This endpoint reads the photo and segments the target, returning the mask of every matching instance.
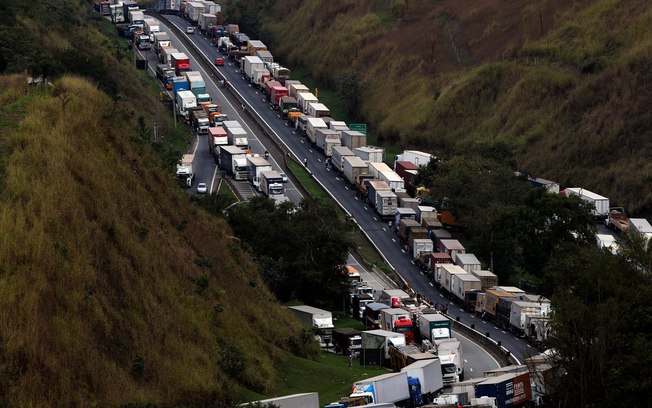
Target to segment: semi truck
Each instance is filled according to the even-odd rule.
[[[383,220],[392,219],[396,211],[398,198],[395,193],[391,191],[380,191],[376,193],[376,197],[375,199],[376,203],[375,208],[376,212]]]
[[[316,145],[316,133],[318,129],[328,130],[328,127],[322,118],[308,117],[307,121],[306,134],[312,145]]]
[[[225,129],[221,127],[210,127],[208,130],[208,147],[215,160],[216,164],[219,162],[220,154],[220,147],[228,145],[228,137],[227,133]]]
[[[428,340],[431,344],[435,345],[437,341],[444,339],[448,339],[452,337],[452,322],[450,319],[439,313],[423,313],[418,316],[419,331],[422,340]]]
[[[399,403],[410,399],[410,392],[408,386],[408,374],[405,372],[391,373],[381,375],[363,380],[358,381],[353,384],[353,391],[349,398],[356,398],[360,397],[366,401],[366,404],[387,403]]]
[[[194,171],[193,165],[194,159],[194,154],[184,154],[180,161],[177,165],[176,176],[178,181],[183,185],[187,187],[191,187],[195,176]]]
[[[317,129],[315,134],[316,144],[317,148],[323,152],[327,159],[331,157],[333,147],[341,146],[340,135],[338,132],[328,129]]]
[[[342,169],[345,179],[352,185],[356,185],[357,180],[358,176],[368,174],[368,166],[363,160],[356,156],[347,156],[343,158],[343,162]]]
[[[440,360],[437,358],[429,359],[417,361],[401,369],[401,372],[406,372],[409,378],[418,379],[420,387],[421,399],[413,402],[415,406],[418,406],[432,402],[435,397],[440,393],[444,386]]]
[[[461,342],[454,338],[438,342],[437,349],[437,355],[441,362],[442,371],[444,384],[450,385],[464,380],[464,361],[462,351]]]
[[[373,162],[383,162],[384,154],[384,149],[378,147],[370,146],[362,146],[360,147],[356,147],[351,149],[355,155],[366,161]]]
[[[332,343],[332,331],[334,327],[331,312],[307,305],[302,305],[298,306],[288,306],[289,310],[305,325],[312,328],[316,328],[318,337],[320,344],[327,344]]]
[[[592,212],[596,219],[604,220],[608,216],[610,207],[610,199],[580,187],[573,187],[564,189],[564,194],[568,196],[577,196],[583,200],[591,204]]]
[[[413,324],[410,313],[400,308],[388,308],[380,311],[380,326],[382,330],[385,330],[404,334],[407,343],[410,344],[414,342],[414,331]]]
[[[220,146],[220,153],[219,166],[229,175],[236,180],[247,180],[248,172],[246,164],[246,152],[238,147],[230,145]]]
[[[367,146],[366,135],[358,131],[342,131],[342,144],[352,150],[358,147]]]
[[[190,118],[192,126],[196,133],[202,135],[207,134],[210,126],[209,123],[208,115],[202,107],[199,106],[190,110]]]
[[[320,103],[309,103],[307,107],[307,111],[306,112],[307,114],[316,118],[326,117],[330,116],[330,110],[324,104]]]
[[[382,303],[375,302],[367,304],[363,313],[363,323],[366,329],[380,329],[380,312],[384,309],[389,308],[389,306]]]
[[[274,171],[266,171],[261,173],[260,180],[260,191],[264,194],[269,198],[273,200],[278,204],[288,201],[288,199],[285,195],[283,180],[282,176],[278,172]]]
[[[362,345],[360,361],[360,365],[385,365],[389,359],[389,345],[402,346],[406,344],[405,337],[402,333],[398,333],[380,329],[375,330],[369,330],[361,332],[362,341]]]
[[[289,96],[282,96],[279,98],[278,107],[283,118],[287,118],[288,114],[291,110],[294,111],[298,111],[297,106],[296,98]]]
[[[489,378],[475,385],[475,394],[476,398],[489,397],[494,398],[496,408],[508,408],[525,406],[532,398],[531,378],[529,372],[521,372],[517,373],[509,373]]]
[[[175,53],[170,53],[170,62],[171,66],[175,69],[176,74],[179,76],[182,72],[186,72],[191,70],[190,66],[190,62],[189,57],[184,53],[179,52]]]
[[[201,95],[206,93],[206,84],[200,72],[196,71],[187,71],[182,74],[187,77],[189,84],[190,90],[197,96]]]
[[[339,328],[332,331],[332,342],[336,353],[346,354],[350,348],[355,354],[359,354],[361,349],[362,339],[361,341],[360,331],[352,328]]]
[[[341,174],[343,171],[344,157],[354,157],[356,156],[350,149],[345,146],[333,146],[331,149],[331,155],[330,160],[331,168],[337,172]]]
[[[196,97],[192,91],[186,90],[182,90],[176,93],[176,102],[177,114],[182,117],[183,117],[185,121],[188,121],[189,119],[190,110],[197,107]]]
[[[261,176],[262,172],[272,171],[273,169],[271,164],[263,157],[249,157],[248,155],[247,159],[248,175],[248,179],[253,186],[259,191],[261,191]]]
[[[265,70],[264,63],[259,57],[253,56],[245,56],[243,59],[243,72],[245,76],[249,82],[255,82],[254,71],[256,69]]]
[[[231,120],[222,122],[222,126],[226,129],[228,136],[229,144],[245,149],[249,148],[247,133],[239,122],[234,120]]]
[[[169,36],[166,32],[162,32],[158,31],[160,32],[156,32],[153,34],[154,42],[154,46],[157,53],[160,53],[162,48],[165,47],[169,47],[171,44],[171,40]]]

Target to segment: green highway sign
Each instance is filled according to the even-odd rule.
[[[349,129],[350,129],[353,131],[358,131],[366,135],[367,133],[367,126],[366,124],[354,123],[348,125]]]

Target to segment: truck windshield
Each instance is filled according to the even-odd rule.
[[[395,332],[400,333],[404,333],[402,334],[409,333],[412,331],[412,327],[410,326],[406,326],[408,327],[397,327],[395,328]]]
[[[270,194],[273,195],[283,195],[283,187],[271,187],[270,190]]]
[[[456,372],[456,368],[454,364],[442,364],[441,366],[442,374],[455,374]]]

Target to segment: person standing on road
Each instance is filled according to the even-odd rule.
[[[353,349],[350,347],[348,348],[349,354],[349,368],[352,368],[353,362],[353,360],[355,356]]]
[[[308,166],[307,165],[307,158],[304,158],[304,165],[307,169]]]

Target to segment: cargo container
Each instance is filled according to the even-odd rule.
[[[393,373],[385,374],[370,378],[358,381],[353,384],[353,391],[350,396],[352,398],[362,398],[366,400],[371,404],[386,403],[398,403],[404,401],[409,400],[410,396],[410,392],[408,386],[408,375],[404,372],[399,373]]]
[[[177,49],[171,46],[163,46],[160,51],[159,54],[159,59],[161,63],[171,66],[175,70],[175,74],[176,74],[176,70],[174,66],[172,66],[172,63],[171,54],[175,53],[179,53]]]
[[[433,345],[437,340],[452,338],[452,321],[448,318],[440,313],[425,313],[418,316],[418,322],[420,334],[422,339],[430,341]]]
[[[209,26],[216,25],[217,25],[217,17],[215,14],[207,13],[203,13],[199,15],[198,24],[199,27],[201,32],[204,33],[208,30]]]
[[[400,221],[404,219],[411,219],[416,221],[416,212],[411,208],[406,208],[401,206],[401,198],[399,198],[399,206],[397,208],[393,222],[393,227],[398,230],[400,223]]]
[[[474,254],[466,253],[457,254],[455,262],[458,266],[460,266],[469,273],[481,269],[481,263]]]
[[[255,82],[254,70],[265,70],[264,63],[261,59],[255,56],[245,56],[243,59],[243,72],[245,76],[249,82]]]
[[[642,218],[629,218],[629,226],[628,230],[632,233],[638,234],[645,240],[644,244],[644,248],[646,251],[652,241],[652,226],[646,219]]]
[[[247,50],[249,55],[252,56],[256,56],[256,52],[260,50],[263,51],[267,50],[267,47],[262,41],[258,40],[249,40],[247,44]]]
[[[317,148],[321,150],[325,154],[326,158],[331,157],[333,147],[341,146],[340,135],[338,132],[328,129],[317,129],[316,134],[316,144]]]
[[[246,163],[246,152],[238,147],[231,145],[224,145],[219,148],[220,155],[219,162],[219,167],[229,175],[236,180],[247,180],[248,174]]]
[[[188,79],[190,89],[197,97],[201,94],[206,94],[206,83],[203,78],[199,71],[187,71],[183,73]]]
[[[420,227],[420,224],[415,220],[408,218],[399,221],[399,223],[397,227],[397,231],[399,238],[402,243],[406,243],[408,239],[409,235],[410,228]]]
[[[371,174],[375,179],[379,179],[379,176],[381,172],[387,171],[391,171],[391,170],[388,165],[382,162],[369,162],[368,167],[369,165],[369,174]]]
[[[155,32],[153,35],[153,39],[155,50],[159,53],[161,52],[161,48],[163,47],[167,47],[171,46],[171,40],[169,36],[166,32],[158,31],[160,32]]]
[[[527,296],[526,295],[525,291],[517,287],[511,286],[496,286],[496,289],[504,291],[512,294],[516,297],[522,300],[523,296]]]
[[[394,192],[405,192],[404,182],[402,178],[397,174],[391,170],[386,171],[382,171],[378,173],[378,179],[386,182]]]
[[[412,255],[413,259],[419,259],[422,254],[432,253],[433,249],[433,241],[428,238],[421,238],[419,239],[414,239],[412,243]]]
[[[306,114],[308,114],[308,105],[311,103],[319,103],[318,98],[313,94],[309,92],[300,92],[296,94],[297,102],[299,109]]]
[[[435,280],[442,288],[451,293],[452,293],[451,285],[453,275],[460,274],[468,274],[464,269],[456,265],[452,264],[438,264],[435,274]]]
[[[376,200],[375,207],[376,213],[381,216],[383,220],[392,219],[396,211],[397,205],[397,199],[395,193],[388,191],[379,191],[376,194],[375,202]]]
[[[452,237],[451,233],[447,230],[443,229],[436,229],[430,231],[431,237],[433,240],[437,249],[441,252],[441,243],[443,240],[452,239]]]
[[[514,300],[511,305],[509,325],[511,330],[519,334],[524,333],[527,328],[527,315],[531,316],[548,317],[550,312],[550,304],[525,301]]]
[[[402,302],[407,301],[411,299],[410,295],[404,291],[399,289],[383,289],[380,294],[378,302],[383,303],[391,307],[400,307]]]
[[[248,155],[247,159],[248,175],[248,179],[253,186],[259,191],[261,191],[260,184],[261,173],[265,171],[272,171],[273,169],[271,163],[263,157],[249,157]]]
[[[355,157],[355,154],[348,147],[339,145],[341,146],[335,146],[331,148],[331,154],[330,161],[331,167],[339,173],[343,173],[344,157]]]
[[[274,59],[273,55],[270,51],[266,50],[258,50],[255,52],[255,56],[259,57],[264,63],[269,64],[273,63]],[[274,76],[274,71],[269,69],[268,65],[267,68],[271,75]]]
[[[419,167],[412,162],[404,161],[394,161],[394,171],[402,177],[406,183],[411,183],[411,182]]]
[[[302,84],[298,81],[294,82],[287,81],[286,84],[288,88],[289,91],[289,95],[295,98],[299,97],[298,96],[298,93],[310,93],[310,89],[306,86]]]
[[[248,135],[245,129],[242,128],[238,121],[224,121],[223,126],[227,132],[229,144],[233,145],[245,150],[249,148],[248,139]]]
[[[418,166],[426,166],[430,161],[433,157],[431,154],[419,151],[413,150],[406,150],[401,154],[397,155],[396,161],[405,161],[410,162]]]
[[[442,264],[452,264],[452,260],[450,255],[437,252],[432,252],[434,253],[428,254],[427,258],[424,262],[428,277],[435,282],[436,271],[437,265]]]
[[[352,150],[359,147],[365,146],[367,143],[366,139],[366,135],[358,131],[352,131],[342,131],[342,144]]]
[[[332,313],[329,311],[306,305],[301,305],[299,306],[288,306],[288,309],[305,325],[311,328],[316,328],[317,332],[317,336],[319,336],[320,342],[324,344],[331,343],[332,337],[332,331],[334,327],[333,322]]]
[[[199,19],[200,15],[204,13],[204,6],[203,2],[190,2],[186,4],[185,12],[187,13],[189,19],[192,23],[197,24]]]
[[[219,161],[219,152],[220,146],[228,145],[228,135],[225,129],[221,127],[209,127],[208,132],[208,147],[217,164]]]
[[[529,373],[508,373],[494,377],[490,377],[484,381],[476,384],[475,389],[475,394],[476,398],[485,397],[491,397],[495,398],[496,408],[503,408],[519,407],[527,405],[532,399],[531,379]]]
[[[122,5],[115,4],[108,6],[110,7],[110,11],[111,19],[112,23],[117,24],[124,23],[125,21],[123,7]]]
[[[513,294],[502,290],[496,289],[487,289],[483,298],[482,312],[486,313],[490,317],[494,318],[496,314],[496,308],[499,301],[504,298],[513,298],[517,297]]]
[[[458,240],[450,239],[441,239],[438,243],[439,252],[445,253],[450,255],[454,262],[455,262],[457,258],[457,254],[465,253],[465,249],[462,245]]]
[[[283,182],[283,178],[277,171],[265,171],[260,173],[260,189],[262,193],[269,198],[275,201],[276,204],[289,201],[285,194],[285,191]],[[323,337],[322,335],[322,341],[325,341]]]
[[[427,219],[438,220],[437,216],[437,212],[435,208],[431,206],[428,206],[420,205],[416,208],[417,214],[417,221],[422,222]]]
[[[474,275],[466,273],[468,274],[453,274],[451,282],[451,288],[450,292],[462,302],[465,300],[465,293],[472,291],[477,291],[481,290],[481,280]]]
[[[609,212],[610,204],[609,198],[600,195],[587,190],[580,187],[576,187],[572,188],[566,188],[564,191],[565,195],[569,196],[573,195],[578,196],[583,200],[592,204],[592,211],[594,216],[598,219],[604,219],[608,216]]]
[[[420,226],[416,226],[418,227],[412,227],[408,229],[408,247],[410,251],[413,251],[414,241],[418,239],[428,239],[429,241],[428,235],[428,231],[424,228]]]
[[[255,401],[251,403],[251,406],[275,406],[281,408],[320,408],[318,393],[316,392],[306,393],[296,394]],[[256,403],[260,403],[260,405],[256,405]]]
[[[178,52],[170,54],[170,63],[175,70],[177,75],[181,75],[181,73],[186,72],[191,70],[190,65],[190,61],[188,57],[185,53],[180,53]]]
[[[472,270],[471,273],[476,276],[481,280],[481,289],[484,290],[494,287],[498,284],[498,277],[490,271],[486,270]]]
[[[347,156],[343,158],[343,174],[346,179],[350,184],[355,185],[359,175],[363,175],[368,174],[368,168],[367,164],[361,159],[356,156]]]
[[[414,340],[413,323],[410,313],[404,309],[398,308],[388,308],[380,310],[380,325],[381,329],[398,333],[405,335],[405,343],[413,343]]]
[[[414,211],[416,221],[420,221],[417,218],[417,212],[419,205],[419,201],[416,199],[411,197],[406,195],[407,196],[399,196],[399,206],[404,208],[408,208]],[[401,192],[405,192],[403,191],[398,191]]]
[[[279,109],[280,101],[282,97],[289,97],[287,88],[283,86],[277,85],[279,86],[274,86],[270,88],[270,97],[269,99],[271,104],[274,109]],[[296,99],[295,101],[295,107],[296,105]]]
[[[323,119],[319,118],[312,117],[308,117],[307,121],[306,130],[306,134],[311,144],[316,145],[316,131],[319,129],[328,130],[328,126],[326,124]]]
[[[322,103],[317,103],[311,102],[313,103],[308,103],[307,108],[307,113],[312,116],[318,118],[320,118],[330,116],[330,110]]]
[[[380,310],[390,307],[388,305],[381,303],[375,302],[366,304],[363,314],[363,318],[362,321],[366,329],[380,329]]]
[[[377,180],[370,179],[364,181],[364,185],[366,188],[368,195],[368,202],[374,209],[376,205],[376,193],[380,191],[391,191],[390,187],[384,182]]]
[[[404,334],[380,329],[361,332],[362,346],[360,360],[360,365],[383,365],[389,358],[389,345],[401,346],[406,344]]]
[[[221,12],[221,5],[209,0],[205,0],[203,1],[204,7],[204,13],[214,15],[220,12]]]

